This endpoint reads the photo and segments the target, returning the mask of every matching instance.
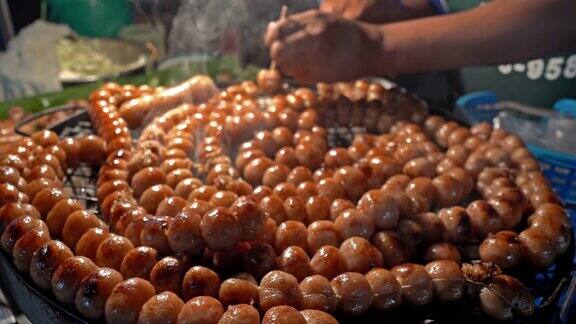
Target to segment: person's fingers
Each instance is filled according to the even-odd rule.
[[[277,68],[285,74],[294,77],[299,74],[300,74],[306,70],[306,63],[301,60],[297,61],[283,53],[286,49],[284,42],[275,41],[271,47],[271,57],[276,63]],[[280,60],[278,59],[280,56]]]
[[[275,40],[270,46],[270,58],[275,61],[278,56],[280,52],[284,50],[284,46],[281,41],[279,41]]]
[[[276,22],[271,22],[268,26],[267,31],[265,37],[265,42],[267,46],[271,46],[274,41],[282,41],[284,38],[305,28],[304,24],[290,17]]]
[[[305,11],[295,15],[291,16],[292,17],[293,17],[299,21],[304,24],[309,24],[320,19],[322,19],[330,15],[329,14],[315,9],[311,10]]]
[[[278,63],[285,62],[300,61],[310,55],[318,55],[317,51],[321,45],[317,37],[312,37],[305,29],[288,36],[277,45],[271,48],[271,55]]]
[[[343,17],[348,19],[352,19],[356,18],[356,12],[359,11],[353,7],[357,6],[351,1],[337,1],[334,3],[331,1],[329,1],[324,4],[324,2],[320,7],[321,12]]]
[[[280,41],[274,42],[271,48],[271,58],[275,61],[277,66],[285,73],[292,76],[298,74],[310,69],[311,65],[318,61],[316,57],[318,55],[323,55],[319,52],[320,46],[317,38],[311,36],[304,30],[297,33],[290,35],[281,42]]]
[[[338,1],[326,0],[320,4],[319,9],[320,11],[329,13],[333,14],[337,14],[340,13],[339,6],[337,2]]]
[[[267,27],[266,30],[264,37],[265,46],[270,47],[273,41],[277,38],[278,30],[277,23],[275,22],[270,22]]]
[[[309,26],[320,23],[327,15],[317,10],[309,10],[303,12],[297,13],[280,20],[272,22],[268,25],[265,37],[265,43],[269,48],[273,42],[277,40],[281,41],[285,38],[302,30],[309,28]]]

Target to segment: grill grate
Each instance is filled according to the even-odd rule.
[[[548,269],[537,274],[511,273],[526,284],[536,299],[536,305],[538,310],[532,318],[516,320],[512,322],[535,323],[549,323],[556,322],[567,323],[570,312],[565,309],[572,303],[571,299],[576,293],[576,285],[570,285],[571,274],[575,251],[573,240],[567,252],[559,257],[556,263]],[[406,322],[413,323],[438,323],[453,322],[484,323],[492,320],[480,311],[477,303],[446,304],[434,303],[425,307],[409,308],[405,306],[391,313],[370,312],[360,317],[352,317],[340,316],[339,320],[344,323],[355,323],[359,322],[378,323]],[[98,170],[86,165],[80,165],[77,169],[67,169],[65,180],[65,187],[69,189],[75,198],[83,202],[90,211],[99,216],[99,205],[96,197],[97,187]],[[87,111],[83,110],[74,113],[57,124],[51,125],[50,129],[58,133],[60,137],[74,137],[80,135],[95,134],[90,121]],[[330,147],[339,146],[347,147],[351,143],[355,135],[366,133],[366,129],[359,127],[351,127],[337,126],[327,128],[328,143]],[[37,116],[43,116],[52,112],[71,109],[67,106],[46,111]],[[447,118],[452,119],[450,115],[441,110],[430,109],[432,113],[443,115]],[[81,317],[77,317],[76,311],[72,310],[74,321],[79,322]],[[61,308],[62,314],[71,312],[66,309]],[[29,118],[25,123],[32,122],[35,118]],[[61,307],[57,303],[54,307]]]
[[[26,118],[16,125],[15,132],[24,136],[29,136],[23,130],[27,124],[34,122],[38,118],[62,111],[71,111],[66,118],[47,127],[58,134],[60,138],[69,137],[75,137],[81,135],[95,134],[95,133],[86,110],[80,107],[71,105],[66,105],[60,107],[52,108]],[[69,190],[73,197],[84,203],[88,211],[98,215],[100,214],[98,201],[96,197],[97,189],[98,170],[82,163],[79,167],[66,169],[66,175],[64,179],[64,187]]]

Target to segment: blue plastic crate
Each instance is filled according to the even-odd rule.
[[[529,145],[527,147],[540,163],[542,170],[550,182],[555,191],[562,199],[566,204],[576,205],[576,155],[572,155],[560,152],[549,150],[539,146]]]

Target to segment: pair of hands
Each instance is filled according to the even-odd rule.
[[[381,23],[414,18],[432,14],[426,0],[324,0],[319,10],[313,10],[293,15],[270,24],[265,37],[266,44],[270,49],[271,57],[282,72],[304,83],[348,81],[372,75],[387,70],[387,65],[393,64],[383,49],[384,41],[379,27],[368,23]]]

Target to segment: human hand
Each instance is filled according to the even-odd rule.
[[[385,23],[416,18],[433,15],[434,13],[428,1],[429,0],[324,0],[320,6],[321,11],[344,17],[348,19],[357,20],[374,23]]]
[[[387,58],[382,55],[382,38],[377,26],[345,19],[314,10],[293,15],[269,25],[265,38],[266,43],[269,47],[271,57],[282,72],[304,83],[347,81],[378,74],[378,68],[381,62]]]

